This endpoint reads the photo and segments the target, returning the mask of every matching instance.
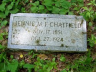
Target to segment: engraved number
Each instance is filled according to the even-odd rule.
[[[44,37],[44,41],[49,41],[49,37]]]

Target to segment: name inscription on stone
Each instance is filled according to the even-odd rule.
[[[8,46],[9,46],[8,48],[30,49],[45,50],[64,51],[86,51],[86,23],[84,19],[80,16],[76,17],[78,16],[70,16],[58,15],[42,14],[13,14],[11,15],[9,31],[12,31],[10,32],[9,33],[9,40],[12,40],[7,42],[9,42]]]

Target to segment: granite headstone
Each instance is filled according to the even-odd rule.
[[[23,49],[32,50],[30,49],[37,50],[45,50],[59,52],[70,51],[83,52],[87,51],[87,42],[86,31],[87,33],[86,28],[86,22],[82,16],[70,15],[66,15],[50,14],[41,14],[25,13],[18,13],[16,14],[11,14],[10,19],[9,29],[8,44],[8,48],[13,49]]]

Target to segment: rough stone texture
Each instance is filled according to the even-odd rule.
[[[82,52],[87,51],[87,45],[86,28],[86,22],[83,18],[82,16],[69,15],[65,15],[49,14],[40,14],[24,13],[20,13],[16,14],[11,14],[10,19],[9,35],[8,42],[8,48],[15,49],[26,49],[31,50],[29,49],[37,50],[41,50],[58,51],[77,51]]]

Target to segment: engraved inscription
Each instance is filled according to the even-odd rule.
[[[13,18],[12,33],[12,39],[11,44],[19,45],[17,44],[24,45],[37,45],[46,46],[44,45],[53,46],[58,46],[62,47],[67,46],[75,46],[82,47],[82,38],[83,40],[82,35],[83,37],[82,32],[82,20],[80,19],[76,20],[78,19],[66,19],[58,18],[60,19],[56,18],[45,18],[41,17],[39,18],[31,17],[27,17],[27,18],[22,16],[18,17],[20,16],[17,16]]]

